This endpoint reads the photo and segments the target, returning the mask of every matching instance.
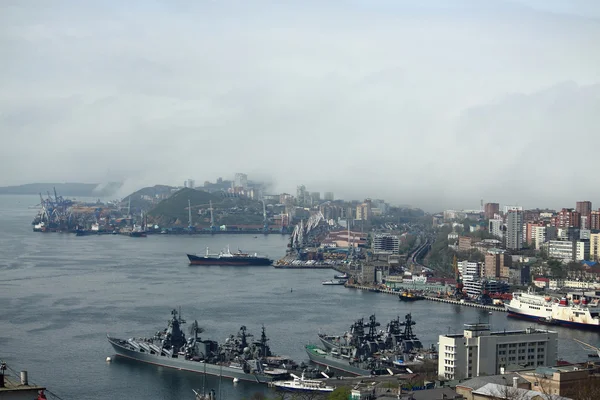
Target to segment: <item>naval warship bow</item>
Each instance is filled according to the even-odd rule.
[[[407,314],[402,322],[399,316],[389,322],[385,331],[377,331],[379,324],[376,320],[374,315],[370,316],[369,322],[365,323],[362,317],[351,326],[350,331],[338,336],[334,335],[318,334],[323,347],[311,345],[304,346],[310,359],[314,363],[355,375],[370,375],[393,374],[406,371],[407,368],[423,364],[422,358],[434,358],[435,349],[424,349],[422,343],[412,331],[412,327],[415,323],[412,319],[411,314]]]
[[[180,326],[185,323],[176,310],[172,310],[172,317],[164,331],[158,331],[152,338],[140,338],[120,339],[108,336],[108,340],[116,352],[117,356],[123,357],[146,363],[211,375],[232,378],[259,383],[266,383],[279,379],[286,379],[289,375],[286,369],[265,367],[265,360],[273,355],[267,343],[268,339],[263,328],[260,340],[253,342],[248,341],[253,336],[248,334],[245,326],[240,327],[239,334],[229,336],[221,346],[216,341],[208,340],[202,340],[199,335],[204,330],[199,327],[197,320],[191,324],[190,335],[187,339]]]

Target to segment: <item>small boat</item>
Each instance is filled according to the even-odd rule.
[[[402,301],[410,301],[408,302],[414,301],[421,300],[425,299],[425,297],[421,295],[416,294],[409,292],[404,292],[399,295],[399,300]]]
[[[342,280],[340,279],[338,280],[330,280],[322,281],[322,284],[325,285],[344,285],[346,284],[346,280]]]
[[[347,273],[343,273],[345,274],[340,274],[334,275],[334,278],[337,279],[349,279],[349,277]]]
[[[306,379],[303,372],[301,377],[291,374],[294,380],[288,381],[274,381],[269,385],[278,389],[288,391],[311,392],[333,392],[336,388],[333,386],[328,386],[323,380]]]

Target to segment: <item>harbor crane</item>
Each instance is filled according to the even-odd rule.
[[[212,232],[214,232],[218,230],[216,225],[215,224],[214,219],[214,215],[213,211],[214,211],[212,204],[212,201],[209,202],[210,208],[209,206],[210,216],[210,228]]]
[[[269,226],[267,218],[265,200],[264,202],[264,198],[262,201],[263,209],[263,233],[268,233],[269,231]]]
[[[585,347],[596,352],[599,358],[600,356],[600,348],[589,344],[584,342],[577,339],[572,339],[574,340]]]

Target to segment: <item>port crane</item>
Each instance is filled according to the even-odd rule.
[[[463,290],[464,286],[462,282],[462,281],[458,267],[458,264],[456,255],[454,255],[453,262],[453,268],[455,276],[456,282],[456,287],[454,295],[456,298],[461,299],[464,297]]]
[[[263,209],[263,233],[268,233],[269,231],[269,226],[267,218],[265,200],[264,202],[264,198],[262,201]]]
[[[585,347],[596,352],[599,357],[600,357],[600,348],[589,344],[584,342],[577,339],[572,339],[574,340]]]
[[[213,211],[214,211],[212,204],[212,201],[209,202],[210,208],[209,206],[210,216],[210,228],[212,232],[218,231],[217,230],[217,228],[214,222],[214,215]]]

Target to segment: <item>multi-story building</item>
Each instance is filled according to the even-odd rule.
[[[575,249],[574,242],[567,240],[551,240],[547,242],[548,257],[558,259],[564,262],[569,262],[574,260],[575,253]]]
[[[474,278],[479,278],[482,276],[483,268],[482,264],[477,262],[469,262],[468,260],[464,260],[457,263],[460,275],[464,278],[466,276]]]
[[[439,335],[438,376],[442,379],[456,380],[485,375],[494,375],[502,373],[509,366],[525,365],[534,367],[555,365],[557,360],[557,348],[558,336],[556,332],[531,328],[523,330],[492,332],[488,324],[476,323],[478,324],[465,324],[463,333],[455,334]]]
[[[574,242],[574,259],[575,261],[579,261],[588,260],[590,255],[590,241],[588,240],[579,240]]]
[[[529,245],[533,244],[533,228],[536,227],[544,227],[546,223],[539,221],[535,221],[537,222],[527,222],[525,225],[525,242]]]
[[[600,233],[595,233],[590,235],[590,250],[589,259],[595,261],[599,261],[600,259]]]
[[[523,248],[523,226],[522,211],[517,209],[510,209],[507,214],[506,243],[506,248],[514,250],[519,250]]]
[[[311,199],[314,205],[315,202],[316,203],[320,202],[321,199],[320,192],[311,192],[310,195]]]
[[[246,189],[248,186],[248,179],[247,174],[241,173],[236,173],[234,177],[234,187],[237,187]]]
[[[377,253],[382,253],[399,254],[399,246],[400,242],[398,236],[394,235],[386,234],[378,234],[373,237],[372,242],[372,250]]]
[[[579,213],[580,217],[580,222],[579,226],[583,229],[589,229],[589,221],[592,209],[592,205],[591,201],[580,201],[576,202],[576,206],[575,210]],[[583,225],[585,222],[585,226]]]
[[[366,199],[363,203],[356,206],[356,219],[359,220],[368,221],[371,219],[372,215],[372,208],[371,201],[370,199]]]
[[[308,195],[308,193],[305,186],[303,185],[299,185],[301,186],[297,186],[297,190],[296,197],[297,205],[301,206],[305,206],[307,201]]]
[[[589,228],[589,229],[594,230],[600,230],[600,209],[597,211],[591,211],[590,215]]]
[[[521,211],[521,212],[523,211],[523,207],[521,206],[517,206],[505,205],[503,209],[505,216],[511,210]]]
[[[558,212],[556,216],[551,219],[552,225],[561,228],[568,228],[570,227],[579,228],[580,224],[580,217],[581,217],[580,213],[576,211],[571,208],[564,208]]]
[[[546,240],[546,235],[547,227],[543,225],[535,225],[531,227],[531,242],[530,244],[537,250],[539,250],[541,246]]]
[[[334,193],[332,192],[324,192],[324,200],[327,201],[334,201]]]
[[[500,207],[498,203],[486,203],[484,206],[484,215],[485,219],[493,219],[495,214],[499,214],[500,208]]]
[[[465,236],[460,236],[458,239],[458,250],[461,251],[467,251],[471,250],[472,246],[472,242],[473,238]]]
[[[490,249],[485,255],[485,269],[483,275],[487,278],[495,278],[508,279],[510,275],[510,268],[512,265],[512,258],[506,251],[499,249]]]

